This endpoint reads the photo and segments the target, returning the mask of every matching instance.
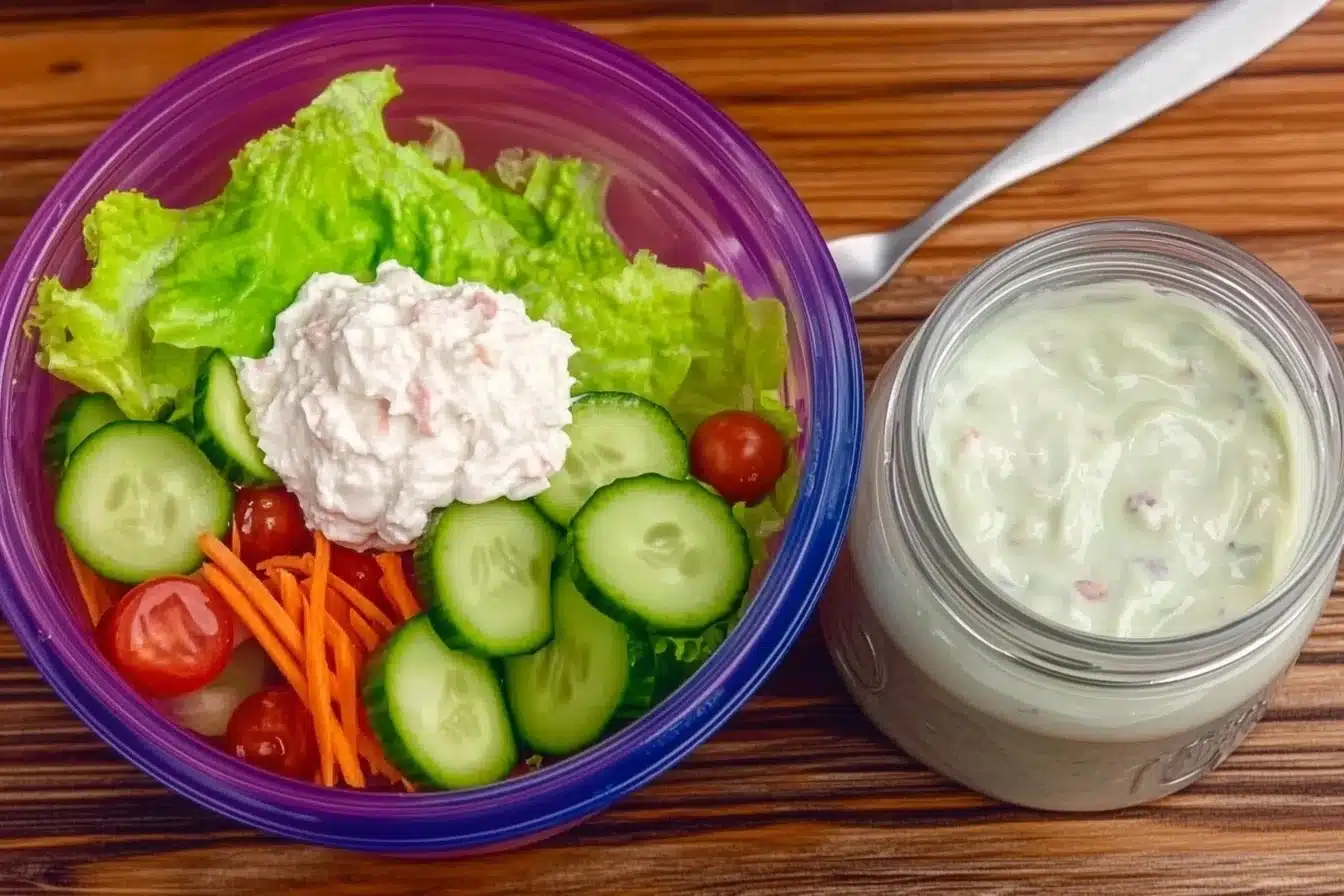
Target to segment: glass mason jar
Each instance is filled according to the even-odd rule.
[[[849,690],[868,717],[910,756],[951,778],[1002,801],[1051,810],[1103,810],[1143,803],[1182,789],[1222,762],[1261,717],[1278,680],[1297,657],[1335,581],[1344,535],[1344,367],[1329,334],[1304,299],[1265,265],[1228,243],[1182,227],[1141,220],[1100,220],[1050,230],[1010,247],[967,274],[883,370],[869,399],[862,470],[846,553],[821,610],[827,645]],[[1276,587],[1246,614],[1219,628],[1173,639],[1121,639],[1091,635],[1048,622],[999,592],[962,551],[937,505],[925,451],[926,429],[939,379],[968,337],[1035,292],[1120,280],[1142,280],[1157,289],[1184,293],[1230,316],[1260,347],[1283,399],[1300,401],[1304,431],[1295,435],[1305,462],[1301,536]]]

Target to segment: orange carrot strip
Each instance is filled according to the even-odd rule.
[[[358,671],[362,666],[364,661],[364,651],[361,644],[356,643],[348,632],[328,613],[328,623],[325,629],[325,642],[330,651],[331,657],[335,658],[340,651],[349,649],[357,681]],[[339,700],[339,695],[333,692],[334,696]]]
[[[302,625],[302,599],[295,576],[287,570],[277,569],[274,573],[279,583],[279,593],[280,601],[286,613],[297,627]]]
[[[311,555],[296,556],[292,555],[277,555],[257,563],[257,568],[264,572],[270,572],[277,569],[287,569],[296,574],[306,576],[311,575],[313,559]]]
[[[253,603],[235,583],[219,569],[207,563],[201,570],[202,576],[211,587],[223,597],[243,623],[249,627],[257,641],[291,686],[301,696],[306,694],[308,689],[305,675],[296,662],[294,654],[284,645]]]
[[[230,528],[230,549],[233,554],[241,558],[242,554],[241,547],[241,538],[239,530],[236,524]]]
[[[356,662],[357,667],[362,664],[364,651],[363,644],[349,641],[352,636],[347,627],[337,619],[331,608],[327,610],[326,643],[334,655],[342,638],[348,641]],[[274,570],[272,574],[278,582],[284,576],[292,583],[288,588],[292,588],[293,600],[297,601],[295,609],[298,615],[298,623],[301,629],[304,616],[304,605],[309,599],[311,580],[307,579],[300,583],[286,570]]]
[[[351,613],[349,622],[354,635],[361,643],[367,653],[372,653],[380,643],[380,638],[363,618],[357,614]]]
[[[304,653],[309,682],[309,706],[329,709],[331,704],[331,690],[325,651],[326,596],[330,559],[330,545],[321,533],[314,534],[316,546],[311,587],[305,615],[304,636]],[[335,771],[333,763],[333,732],[329,712],[315,712],[315,725],[323,783],[329,787],[335,785]]]
[[[371,772],[394,781],[399,777],[382,752],[380,747],[372,737],[361,731],[359,735],[359,752],[369,765]]]
[[[108,597],[100,579],[78,557],[68,543],[62,541],[79,591],[92,623],[96,627],[112,602]]]
[[[335,693],[342,733],[351,744],[358,744],[358,691],[356,667],[354,650],[348,638],[338,628],[333,634],[339,633],[333,646],[335,657]]]
[[[390,633],[397,626],[385,612],[361,593],[352,585],[329,571],[328,576],[329,597],[331,592],[335,592],[370,622]],[[258,563],[258,569],[268,573],[280,569],[285,569],[302,576],[311,577],[313,569],[313,555],[296,556],[288,555],[279,555]]]
[[[391,633],[396,627],[396,623],[380,608],[347,582],[334,575],[328,575],[328,587],[340,595],[348,604],[368,621],[383,629],[385,633]]]
[[[386,757],[376,739],[365,732],[360,732],[359,752],[366,759],[372,772],[381,776],[392,782],[401,783],[408,792],[415,792],[415,785],[403,775]]]
[[[400,557],[392,553],[382,553],[375,558],[383,573],[380,584],[385,594],[402,615],[404,621],[408,621],[420,612],[419,603],[405,579]]]
[[[234,555],[213,534],[205,533],[198,539],[203,554],[217,565],[220,571],[235,584],[249,599],[252,606],[262,614],[280,640],[295,658],[304,656],[303,639],[297,625],[287,614],[264,583]]]

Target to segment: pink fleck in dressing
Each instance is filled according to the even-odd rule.
[[[1100,601],[1105,600],[1108,596],[1108,589],[1104,584],[1090,580],[1079,580],[1074,583],[1074,590],[1087,601]]]

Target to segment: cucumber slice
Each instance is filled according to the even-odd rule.
[[[248,420],[249,410],[239,387],[236,370],[225,353],[216,349],[207,358],[198,376],[193,413],[192,426],[196,440],[206,454],[231,482],[242,485],[278,484],[279,478],[266,464]]]
[[[598,609],[620,621],[656,632],[694,634],[734,612],[747,590],[752,565],[747,535],[728,503],[693,480],[673,480],[654,473],[614,482],[598,490],[574,518],[569,537],[573,552],[575,583]]]
[[[559,543],[559,534],[531,503],[501,499],[478,505],[456,503],[434,513],[415,553],[416,574],[428,603],[428,616],[446,645],[485,657],[506,657],[534,652],[549,641],[552,634],[550,587],[551,568]]]
[[[421,785],[450,789],[487,785],[505,778],[518,761],[518,751],[497,674],[487,660],[447,648],[423,613],[406,623],[371,657],[364,676],[363,695],[370,726],[390,761],[404,774]]]
[[[44,457],[50,466],[62,468],[76,448],[91,434],[109,423],[126,419],[124,414],[110,396],[101,393],[89,394],[82,393],[69,396],[56,409],[44,445]]]
[[[505,661],[503,675],[507,701],[518,733],[532,748],[551,756],[567,756],[597,741],[620,709],[624,715],[637,715],[650,706],[655,689],[652,656],[645,641],[618,622],[591,607],[562,568],[552,582],[555,639],[535,653]]]
[[[563,468],[551,478],[549,487],[533,499],[538,508],[561,527],[568,526],[575,514],[598,488],[616,480],[646,473],[658,473],[671,478],[684,478],[689,472],[688,446],[685,436],[665,409],[634,394],[618,392],[596,392],[581,395],[571,404],[572,422],[566,430],[571,442]]]
[[[118,421],[104,425],[82,442],[71,455],[56,495],[55,521],[72,549],[87,565],[106,577],[123,583],[136,583],[162,575],[191,573],[204,561],[196,540],[205,531],[224,537],[231,522],[233,490],[190,438],[164,422]]]

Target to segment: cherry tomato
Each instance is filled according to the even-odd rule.
[[[367,597],[380,603],[385,600],[379,583],[382,576],[382,572],[373,555],[356,551],[334,543],[331,548],[331,572],[352,586]]]
[[[304,780],[310,779],[317,766],[318,750],[310,714],[300,697],[289,687],[278,686],[267,688],[251,695],[239,704],[230,718],[225,735],[226,750],[236,757],[256,766],[275,773]]]
[[[276,555],[301,555],[313,549],[313,538],[307,527],[297,498],[281,487],[253,488],[239,488],[234,505],[234,523],[239,533],[242,558],[249,567]]]
[[[97,642],[107,658],[136,689],[149,696],[166,698],[183,695],[203,687],[220,674],[231,658],[235,640],[233,612],[223,598],[201,582],[186,577],[170,576],[145,582],[132,589],[104,615],[97,629]]]
[[[717,413],[706,419],[696,430],[690,442],[691,474],[709,485],[730,502],[754,504],[768,496],[787,467],[787,449],[783,438],[778,431],[760,416],[746,411],[729,410]]]
[[[414,550],[404,550],[399,555],[402,566],[403,575],[414,593],[417,589],[417,576],[414,563]]]

